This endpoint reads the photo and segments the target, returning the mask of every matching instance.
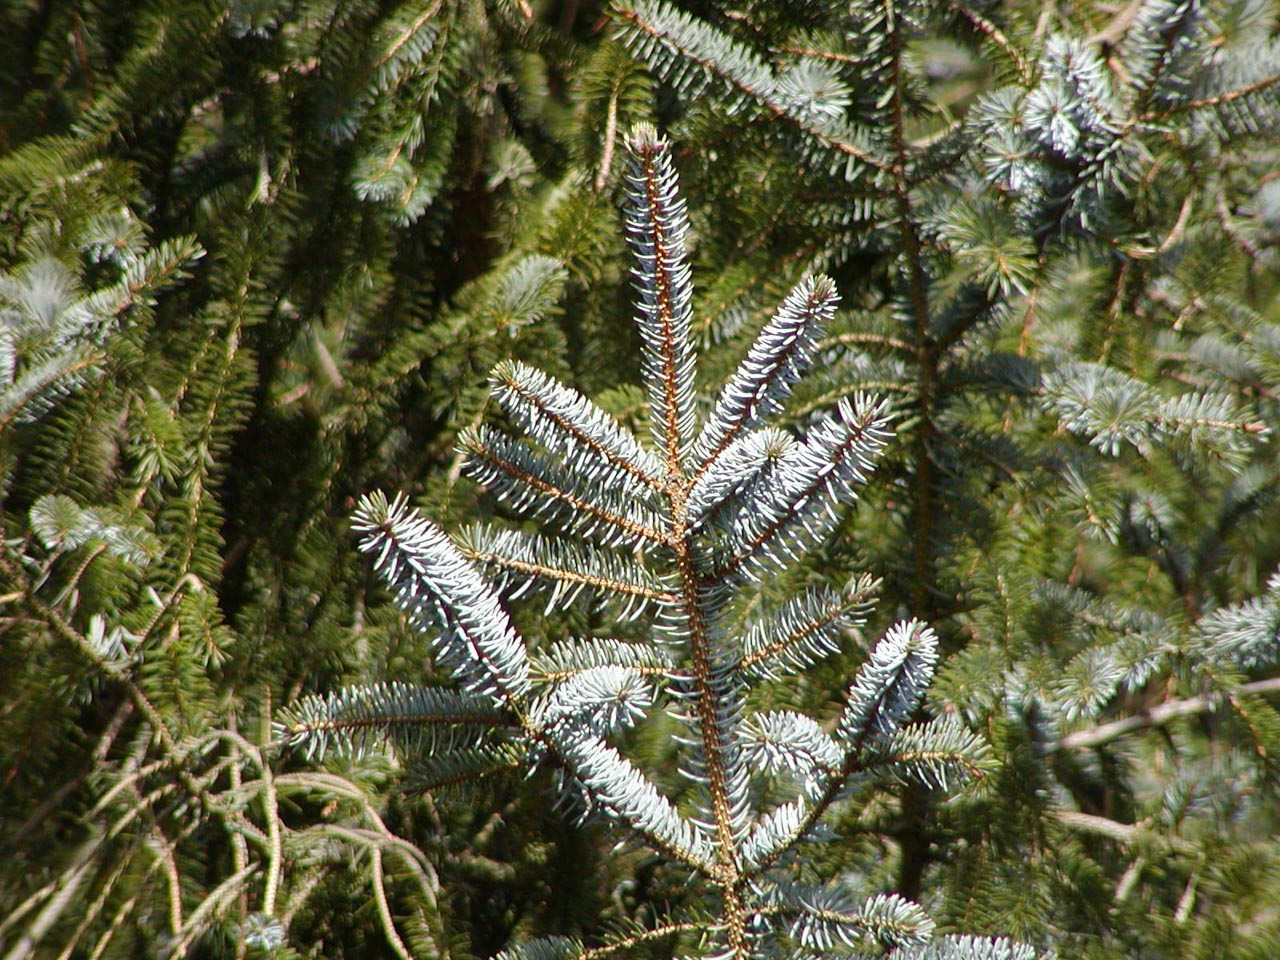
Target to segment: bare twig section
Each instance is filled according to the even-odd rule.
[[[389,944],[400,960],[412,960],[412,956],[396,928],[386,893],[386,881],[381,848],[375,845],[370,850],[372,869],[371,884],[382,928]]]
[[[1194,207],[1194,193],[1189,192],[1184,199],[1176,221],[1168,235],[1160,244],[1156,251],[1158,255],[1166,253],[1170,249],[1180,240],[1184,233],[1191,213]]]
[[[1122,40],[1132,25],[1145,3],[1145,0],[1131,0],[1128,4],[1115,15],[1108,24],[1089,38],[1091,42],[1104,46],[1113,46]]]
[[[1126,824],[1105,817],[1069,810],[1057,810],[1052,816],[1069,829],[1107,838],[1126,845],[1133,845],[1141,843],[1161,843],[1180,853],[1194,852],[1195,845],[1180,838],[1152,830],[1147,823]]]
[[[1181,717],[1205,713],[1217,708],[1227,701],[1223,696],[1211,697],[1198,697],[1169,701],[1136,714],[1064,736],[1051,746],[1053,750],[1063,750],[1091,748],[1102,746],[1133,732],[1163,725]],[[1280,678],[1270,678],[1241,685],[1238,692],[1245,694],[1265,694],[1280,693]]]
[[[620,86],[615,83],[609,99],[606,117],[606,125],[603,137],[603,147],[600,165],[593,183],[596,192],[602,191],[605,187],[612,164],[612,160],[617,138],[617,125],[618,103],[620,92]]]

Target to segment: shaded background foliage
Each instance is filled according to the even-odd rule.
[[[898,438],[862,503],[805,577],[854,569],[884,577],[877,628],[903,614],[933,622],[948,652],[930,709],[957,714],[992,739],[1000,769],[958,804],[905,788],[849,815],[821,873],[850,869],[925,903],[945,928],[1016,935],[1077,956],[1271,956],[1280,944],[1274,790],[1280,731],[1273,690],[1280,527],[1276,520],[1277,267],[1277,8],[1264,2],[1042,5],[929,3],[774,5],[155,1],[9,4],[0,27],[0,254],[4,392],[0,423],[4,514],[0,764],[0,940],[9,956],[494,954],[517,933],[590,932],[687,895],[638,851],[615,855],[599,833],[563,827],[542,784],[513,778],[449,797],[401,795],[392,764],[375,755],[314,770],[271,745],[272,712],[302,695],[378,678],[432,678],[425,639],[408,632],[356,555],[344,518],[370,487],[406,489],[449,524],[493,507],[458,477],[457,431],[484,418],[487,371],[513,354],[575,384],[629,423],[640,405],[617,201],[619,136],[636,120],[655,118],[674,141],[691,217],[704,387],[714,390],[791,283],[815,268],[834,275],[845,302],[824,346],[820,382],[788,408],[795,424],[858,388],[889,394],[898,409]],[[847,676],[863,655],[855,642],[825,669]],[[822,712],[806,686],[768,694]],[[549,635],[591,628],[570,618],[539,625]]]

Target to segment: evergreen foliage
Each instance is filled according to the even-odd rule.
[[[146,3],[25,3],[0,9],[0,773],[0,957],[463,957],[697,954],[697,932],[723,923],[715,877],[694,881],[669,853],[733,850],[762,883],[748,939],[783,929],[796,957],[860,947],[910,957],[1256,958],[1280,955],[1277,836],[1277,467],[1279,15],[1274,0],[1152,0],[1060,6],[944,0],[843,4],[419,0],[150,0]],[[439,528],[395,511],[450,562],[400,571],[403,584],[445,583],[481,606],[495,594],[511,631],[489,634],[426,605],[404,617],[354,545],[349,518],[364,492],[404,489]],[[685,532],[708,565],[721,693],[742,712],[700,716],[663,533],[671,451],[688,477]],[[646,121],[671,138],[687,207],[617,209],[630,187],[622,133]],[[732,841],[719,840],[702,733],[724,727],[745,808],[726,801]],[[665,260],[633,329],[626,243],[653,270],[653,226],[680,237],[692,276]],[[894,414],[871,469],[852,460],[814,474],[880,405]],[[335,711],[352,722],[308,735],[315,752],[283,749],[273,730]],[[985,777],[960,788],[950,758],[983,749]],[[854,706],[842,695],[906,680],[900,697]],[[935,931],[928,942],[892,945],[895,918]],[[504,695],[472,650],[524,678]],[[829,801],[826,786],[852,750],[862,766]],[[573,505],[515,477],[591,495]],[[615,850],[619,817],[650,832]],[[819,505],[854,491],[857,501],[830,517]],[[506,695],[537,723],[514,730]],[[647,390],[669,363],[678,390]]]
[[[787,620],[811,593],[772,601],[760,587],[764,575],[821,545],[887,441],[889,415],[883,404],[858,396],[812,422],[803,438],[771,451],[781,434],[766,425],[810,365],[808,351],[835,310],[837,291],[826,276],[803,280],[769,321],[698,427],[690,330],[692,287],[684,245],[687,223],[667,143],[642,124],[629,139],[627,229],[637,265],[633,271],[653,453],[583,396],[534,370],[507,363],[494,374],[495,394],[509,419],[528,431],[529,443],[487,430],[471,438],[469,468],[518,512],[539,517],[550,534],[576,533],[576,552],[548,550],[495,559],[511,596],[549,579],[587,588],[560,601],[599,609],[618,580],[597,573],[624,563],[625,550],[639,551],[638,575],[657,584],[651,628],[629,643],[599,644],[593,636],[559,650],[557,670],[530,670],[538,642],[517,632],[496,590],[445,533],[398,498],[365,497],[354,520],[362,545],[415,627],[433,635],[433,661],[456,680],[460,690],[380,685],[310,699],[278,715],[286,741],[315,755],[330,747],[362,747],[372,724],[391,738],[412,782],[434,788],[430,772],[489,772],[475,757],[555,767],[567,802],[583,816],[597,815],[705,886],[717,920],[710,928],[680,914],[654,917],[674,940],[726,957],[789,955],[793,949],[884,948],[928,942],[933,924],[918,906],[897,896],[862,896],[851,882],[802,883],[800,845],[818,839],[821,819],[834,802],[864,804],[889,778],[940,789],[981,770],[982,743],[955,723],[907,725],[936,667],[937,637],[915,620],[890,627],[856,676],[831,735],[802,713],[751,710],[746,660],[760,644],[746,645],[736,611],[747,605],[788,607]],[[687,783],[675,791],[684,811],[655,783],[655,775],[619,749],[630,727],[664,723],[662,712],[675,722],[676,764]],[[767,631],[779,655],[802,663],[818,654],[808,636],[820,628],[813,620],[783,633]],[[505,955],[586,956],[584,947],[553,938]],[[590,949],[612,953],[634,945],[628,933]],[[659,671],[642,669],[655,650],[665,652]],[[839,596],[832,605],[840,610],[865,599]]]

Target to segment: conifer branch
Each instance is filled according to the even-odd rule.
[[[472,559],[488,564],[531,578],[543,578],[577,586],[589,587],[602,592],[632,596],[662,604],[669,604],[676,599],[674,594],[641,584],[587,574],[574,569],[529,561],[491,552],[468,551],[468,556]]]
[[[977,30],[989,38],[1012,62],[1020,80],[1025,86],[1030,86],[1034,78],[1033,71],[1022,54],[1003,31],[994,23],[958,0],[947,0],[947,6],[964,18]]]
[[[860,394],[838,405],[838,420],[827,420],[804,444],[798,444],[781,457],[779,468],[762,486],[758,495],[745,500],[738,509],[742,528],[727,552],[717,558],[710,575],[712,582],[739,574],[743,569],[778,562],[788,545],[808,533],[826,532],[835,522],[835,505],[849,497],[864,480],[873,457],[879,453],[887,440],[888,406]]]
[[[689,266],[685,258],[685,237],[688,227],[684,201],[679,197],[676,177],[665,142],[658,140],[656,129],[641,124],[629,138],[630,161],[627,177],[633,188],[627,222],[627,237],[638,261],[633,273],[639,301],[639,327],[645,347],[645,365],[650,391],[654,436],[663,455],[667,476],[673,480],[683,473],[683,459],[693,431],[693,356],[690,332],[691,312],[691,286]]]
[[[736,819],[729,781],[739,772],[728,769],[727,745],[722,738],[728,731],[723,730],[720,717],[722,684],[717,681],[710,634],[703,607],[703,589],[691,543],[683,528],[683,504],[678,493],[672,508],[676,521],[675,565],[681,589],[681,606],[688,638],[691,666],[695,689],[695,701],[714,826],[718,842],[715,849],[716,869],[710,871],[722,888],[728,945],[734,959],[747,957],[747,938],[737,848]]]
[[[931,938],[934,923],[917,905],[898,896],[880,894],[856,906],[843,892],[812,888],[782,887],[774,896],[775,901],[762,911],[767,915],[790,919],[791,932],[804,948],[828,952],[840,945],[855,948],[865,945],[865,939],[873,939],[885,948],[900,945],[922,945]]]
[[[490,377],[494,385],[493,396],[530,434],[548,446],[554,445],[573,451],[581,449],[656,491],[661,487],[662,465],[632,437],[590,401],[538,371],[515,362],[498,364]],[[567,444],[554,444],[556,432],[569,439]]]
[[[917,621],[907,621],[890,628],[863,665],[849,691],[848,702],[839,722],[837,735],[856,752],[861,752],[870,743],[887,741],[895,735],[918,704],[932,677],[939,654],[936,636],[931,629]]]
[[[755,876],[773,866],[796,842],[808,835],[842,794],[852,776],[861,772],[892,767],[896,747],[905,763],[911,760],[901,741],[894,743],[904,720],[917,705],[931,677],[937,656],[936,639],[931,630],[916,621],[895,625],[876,646],[850,689],[848,704],[839,721],[837,736],[846,750],[842,763],[833,768],[827,749],[814,756],[821,761],[815,769],[822,773],[811,804],[796,809],[796,818],[783,841],[757,855],[747,876]],[[911,745],[916,759],[922,763],[981,770],[971,759],[977,740],[964,741],[968,732],[958,729],[948,736],[944,732],[945,750],[920,750],[920,740]]]
[[[592,800],[603,805],[614,813],[655,848],[699,873],[715,875],[722,873],[715,864],[721,862],[701,835],[631,762],[624,758],[613,748],[595,736],[559,736],[553,732],[552,739],[573,772],[585,785]]]
[[[789,395],[792,386],[808,368],[817,339],[834,313],[839,299],[834,284],[827,277],[810,277],[800,283],[788,296],[782,306],[760,333],[747,356],[723,389],[694,448],[697,476],[706,471],[742,431],[760,423],[778,410]]]
[[[1139,114],[1137,119],[1142,122],[1152,122],[1167,119],[1178,114],[1222,106],[1235,101],[1264,91],[1280,82],[1280,72],[1275,72],[1243,86],[1212,96],[1189,101],[1172,106],[1164,110]]]
[[[946,791],[957,781],[979,779],[986,774],[985,744],[964,726],[954,721],[944,719],[905,727],[869,749],[858,767],[858,772],[887,774],[901,782],[918,785],[932,791]]]
[[[81,348],[30,368],[15,382],[0,394],[0,433],[11,429],[15,421],[29,415],[33,407],[38,411],[42,401],[57,390],[64,390],[78,381],[81,376],[98,367],[104,358],[99,351],[87,351]]]
[[[376,71],[381,71],[392,61],[396,58],[402,49],[411,42],[439,11],[442,0],[425,5],[418,15],[408,22],[400,32],[393,36],[373,65]]]
[[[648,42],[662,45],[685,72],[691,63],[709,76],[717,77],[729,88],[759,106],[770,119],[793,129],[828,153],[839,155],[853,170],[859,164],[881,172],[889,172],[892,166],[861,146],[813,121],[812,117],[788,109],[775,92],[772,75],[766,66],[744,51],[727,49],[731,41],[717,35],[709,25],[696,22],[683,12],[669,9],[664,10],[642,3],[633,3],[631,7],[619,6],[613,15],[633,32],[628,37],[643,36]],[[702,50],[689,43],[691,37],[703,37]]]
[[[607,541],[618,537],[626,541],[645,541],[657,545],[665,545],[669,537],[653,525],[629,516],[607,503],[598,503],[574,491],[572,484],[541,465],[513,443],[503,441],[491,432],[482,430],[465,432],[458,442],[468,455],[467,468],[479,482],[492,484],[501,480],[511,481],[509,496],[517,509],[524,507],[536,496],[545,503],[544,512],[551,513],[558,519],[562,516],[588,519],[590,524],[578,519],[566,521],[591,532],[601,531]]]
[[[776,660],[789,667],[806,667],[821,654],[836,652],[838,640],[835,631],[846,630],[865,621],[864,609],[869,607],[877,582],[865,577],[844,594],[820,591],[798,595],[774,616],[754,626],[745,634],[742,646],[743,654],[735,667],[750,674],[761,673],[768,675],[777,667]]]
[[[176,747],[171,733],[159,712],[132,678],[122,674],[108,661],[103,658],[89,641],[57,612],[37,597],[27,584],[27,580],[5,555],[0,552],[0,571],[9,582],[18,587],[18,595],[33,615],[50,627],[54,633],[66,642],[98,670],[102,676],[117,678],[121,681],[135,706],[148,721],[157,737],[169,751]]]
[[[442,632],[436,648],[444,662],[469,692],[489,697],[522,716],[520,705],[528,688],[528,665],[524,646],[494,594],[462,554],[439,529],[411,511],[403,497],[389,503],[383,495],[377,494],[365,497],[355,518],[355,527],[363,534],[362,550],[373,554],[384,577],[395,588],[398,601],[424,628],[436,624]]]
[[[750,713],[746,693],[756,677],[797,671],[838,649],[844,633],[862,622],[874,581],[862,577],[841,594],[821,587],[800,591],[744,628],[729,614],[733,593],[757,589],[748,578],[804,552],[832,530],[888,440],[888,405],[858,392],[812,422],[803,441],[769,424],[806,373],[838,299],[833,282],[823,276],[802,279],[768,321],[718,397],[700,434],[695,434],[689,266],[683,244],[687,223],[667,142],[643,124],[630,135],[627,220],[643,352],[641,368],[658,455],[654,456],[594,404],[545,375],[512,361],[498,365],[491,379],[494,397],[531,444],[480,425],[463,433],[466,470],[514,509],[554,529],[555,536],[476,526],[451,541],[399,499],[365,498],[355,518],[362,545],[417,626],[437,629],[436,658],[460,681],[462,693],[378,687],[296,704],[278,718],[279,737],[299,745],[360,744],[367,730],[406,745],[409,789],[455,784],[509,765],[551,763],[574,801],[700,878],[719,900],[719,921],[710,933],[727,960],[750,960],[773,881],[765,875],[813,831],[856,773],[941,788],[977,769],[978,740],[956,724],[905,726],[932,674],[937,638],[913,620],[892,628],[864,664],[834,737],[797,712]],[[571,604],[579,592],[653,614],[646,642],[587,636],[528,651],[499,600],[515,603],[542,587],[546,613]],[[814,894],[785,920],[813,947],[870,936],[886,944],[908,939],[919,907],[876,897],[843,909],[829,892]],[[611,739],[649,718],[663,698],[682,731],[680,772],[697,785],[689,819]],[[754,779],[771,772],[802,777],[803,793],[790,802],[753,814]],[[509,949],[510,958],[584,956],[580,943],[560,938]],[[603,948],[600,955],[649,941],[648,934]]]
[[[387,955],[441,957],[463,942],[510,960],[588,960],[656,953],[734,960],[875,954],[890,960],[1031,960],[1037,951],[1001,939],[928,934],[918,906],[873,893],[886,879],[941,906],[949,924],[1000,922],[1069,954],[1086,949],[1275,955],[1280,878],[1266,829],[1280,765],[1279,586],[1250,601],[1274,553],[1280,344],[1272,303],[1280,196],[1274,170],[1280,59],[1273,0],[1124,0],[1114,10],[963,0],[735,5],[618,0],[595,12],[568,0],[550,18],[524,0],[488,4],[153,0],[124,16],[107,4],[11,4],[0,143],[0,483],[5,509],[3,766],[10,863],[0,933],[15,958],[201,953],[308,955],[385,936]],[[364,619],[369,592],[332,509],[376,477],[398,477],[444,514],[484,496],[486,521],[462,532],[374,529],[373,574],[397,592],[412,640],[391,609]],[[610,844],[509,844],[502,825],[536,825],[528,793],[552,781],[564,806],[645,851],[608,862]],[[867,392],[891,398],[905,436],[874,499],[850,510],[886,436],[841,447]],[[690,138],[682,172],[706,186],[696,219],[684,216],[671,149],[648,126],[635,131],[627,176],[612,172],[635,117],[662,117]],[[857,584],[828,590],[853,562],[881,571],[892,644],[864,646]],[[626,206],[641,351],[618,336],[615,187]],[[498,944],[483,897],[499,885],[528,909],[510,935],[569,919],[581,936]],[[1001,775],[934,824],[935,792],[987,771],[981,728],[995,732]],[[306,746],[389,752],[350,764],[351,778],[296,771]],[[452,812],[429,795],[497,773],[498,806],[462,833],[489,793]],[[378,809],[392,784],[414,794],[416,842],[390,835]],[[196,224],[217,250],[179,292],[157,296],[196,254],[179,225]],[[1174,735],[1177,748],[1136,767],[1118,747]],[[946,669],[916,650],[929,620],[946,625]],[[380,668],[453,680],[447,688],[376,683]],[[819,333],[836,308],[814,272],[830,270],[853,309]],[[696,243],[712,282],[695,301],[687,257]],[[858,659],[841,706],[828,656]],[[450,910],[431,868],[449,860],[453,898],[479,910]],[[79,810],[87,845],[53,822]],[[458,470],[440,476],[464,421]],[[606,386],[598,406],[567,385]],[[479,488],[454,484],[466,457]]]
[[[567,679],[589,669],[613,665],[624,667],[645,676],[657,677],[670,676],[677,673],[669,652],[651,643],[627,642],[610,638],[590,638],[586,639],[563,641],[533,654],[531,668],[534,677],[543,682],[554,683]]]
[[[1147,104],[1157,91],[1163,73],[1169,66],[1169,60],[1179,42],[1201,16],[1201,6],[1193,0],[1173,0],[1173,2],[1150,4],[1140,8],[1136,20],[1125,35],[1126,43],[1135,48],[1131,59],[1141,72],[1130,80],[1140,86],[1135,105],[1137,114],[1143,113]]]

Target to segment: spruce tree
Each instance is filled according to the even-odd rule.
[[[362,545],[416,627],[433,634],[433,660],[456,680],[457,689],[401,683],[354,688],[303,701],[280,716],[280,729],[291,745],[321,756],[331,746],[350,751],[378,732],[395,743],[409,783],[428,791],[510,767],[554,767],[566,805],[618,828],[625,842],[640,842],[697,885],[692,913],[655,916],[649,926],[613,935],[591,948],[566,938],[536,940],[505,952],[508,958],[618,955],[655,940],[673,940],[683,950],[736,959],[895,948],[903,958],[931,939],[932,923],[915,903],[864,888],[850,863],[835,876],[816,877],[802,845],[821,839],[823,814],[836,803],[867,808],[889,780],[940,790],[981,769],[981,741],[952,721],[909,724],[937,663],[937,637],[919,620],[899,621],[874,645],[827,728],[799,711],[750,708],[754,688],[802,671],[841,647],[870,601],[871,584],[860,578],[842,589],[820,581],[794,591],[770,590],[770,578],[827,538],[888,439],[887,405],[860,394],[813,418],[803,439],[769,424],[806,371],[839,298],[828,277],[806,277],[791,291],[703,417],[697,407],[687,216],[666,142],[644,125],[629,139],[627,219],[651,438],[648,447],[582,395],[522,363],[504,363],[493,371],[494,399],[527,441],[483,425],[462,436],[468,471],[518,514],[540,520],[540,531],[481,526],[454,540],[399,499],[368,496],[354,517]],[[579,603],[599,631],[561,640],[521,635],[503,606],[527,594],[547,614]],[[678,745],[656,770],[645,770],[618,748],[624,734],[635,726],[656,727]],[[935,957],[1032,956],[1001,943],[955,938],[932,949]],[[674,764],[685,782],[665,795],[653,779]],[[644,629],[620,631],[620,622],[639,616]]]

